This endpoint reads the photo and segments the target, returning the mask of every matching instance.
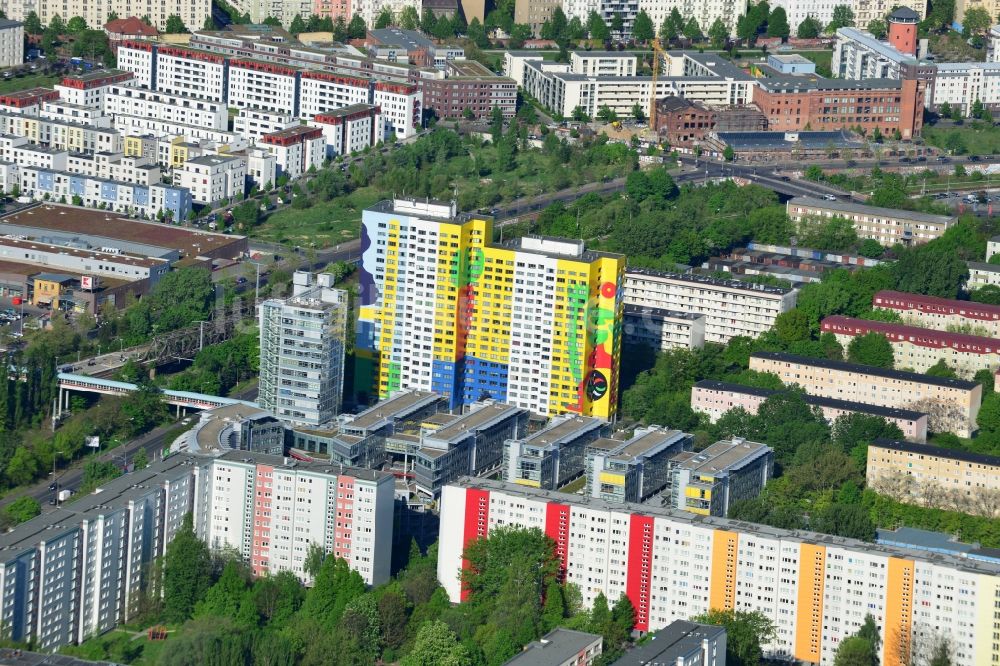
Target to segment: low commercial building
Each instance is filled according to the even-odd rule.
[[[190,191],[193,203],[214,204],[218,202],[241,198],[245,195],[246,177],[246,165],[243,159],[236,156],[206,155],[187,160],[182,167],[174,171],[174,183]]]
[[[554,490],[558,489],[584,473],[585,465],[585,452],[587,445],[597,439],[610,436],[610,425],[604,420],[567,414],[555,417],[542,429],[523,439],[509,439],[504,444],[504,477],[508,482]]]
[[[704,142],[705,149],[718,157],[722,157],[727,147],[731,148],[736,159],[743,161],[761,161],[827,159],[831,150],[843,154],[847,151],[857,154],[865,150],[866,144],[857,136],[843,129],[831,131],[798,131],[788,132],[766,131],[717,131],[709,135]]]
[[[867,485],[904,501],[920,503],[941,508],[964,510],[968,512],[985,513],[991,517],[1000,515],[1000,457],[905,441],[879,439],[868,445],[866,473]]]
[[[960,376],[970,378],[982,369],[995,370],[1000,366],[1000,341],[996,338],[937,330],[886,322],[865,320],[836,315],[825,318],[821,323],[821,331],[832,333],[845,348],[855,337],[874,332],[885,337],[893,348],[895,366],[924,372],[942,360]]]
[[[926,243],[940,236],[958,221],[956,217],[876,207],[842,201],[830,201],[804,197],[796,197],[788,201],[786,208],[789,218],[797,224],[826,220],[836,217],[850,221],[859,238],[874,240],[887,248],[896,244],[913,245]]]
[[[437,498],[443,487],[463,476],[478,476],[501,466],[504,454],[504,443],[509,439],[518,439],[524,435],[530,413],[525,409],[491,401],[487,401],[470,406],[470,412],[436,430],[422,432],[411,453],[413,464],[414,481],[418,491],[430,497]]]
[[[816,64],[812,61],[805,57],[797,54],[783,55],[785,54],[768,54],[767,59],[767,65],[782,75],[795,75],[816,74]]]
[[[635,609],[635,630],[648,633],[716,608],[760,612],[776,626],[773,637],[760,646],[766,658],[830,665],[840,643],[858,631],[869,614],[878,618],[880,664],[902,664],[923,642],[929,625],[951,645],[952,663],[958,666],[989,664],[1000,651],[981,632],[991,633],[1000,587],[1000,565],[950,555],[876,544],[799,530],[788,530],[657,507],[615,504],[584,496],[558,493],[482,479],[464,479],[443,489],[441,501],[441,524],[455,527],[441,532],[437,574],[452,603],[467,598],[460,581],[465,546],[476,538],[488,538],[500,525],[539,529],[556,541],[561,577],[580,588],[584,607],[590,608],[599,594],[610,600],[627,594]],[[953,585],[954,595],[943,589]]]
[[[384,125],[379,107],[367,104],[357,104],[314,116],[310,124],[322,128],[325,145],[325,157],[329,159],[339,155],[350,155],[376,145],[385,138]]]
[[[675,348],[693,349],[703,347],[705,340],[706,316],[700,313],[675,311],[629,304],[624,306],[623,339],[626,344],[644,344],[655,350],[664,351]]]
[[[169,260],[90,247],[79,247],[74,244],[60,244],[33,239],[4,236],[0,238],[0,259],[7,261],[20,261],[81,274],[129,281],[146,280],[153,286],[169,271],[171,264]]]
[[[629,440],[601,438],[588,444],[585,453],[586,482],[584,488],[589,496],[614,503],[642,502],[657,494],[669,485],[671,477],[670,461],[678,454],[693,447],[693,435],[653,425],[636,429]]]
[[[592,666],[602,655],[603,636],[595,634],[561,628],[557,628],[525,646],[521,653],[504,662],[503,666]]]
[[[326,148],[323,129],[302,125],[262,136],[258,144],[266,148],[275,156],[278,169],[278,176],[285,175],[292,179],[299,177],[311,168],[320,169],[326,156]]]
[[[679,453],[672,458],[669,486],[669,493],[664,493],[665,505],[683,511],[704,515],[725,517],[734,502],[757,498],[773,474],[774,452],[769,446],[735,437],[730,440],[721,440],[698,452],[690,451]]]
[[[691,407],[693,411],[708,415],[710,422],[714,423],[726,413],[733,409],[740,408],[752,414],[756,414],[760,406],[767,398],[780,393],[780,390],[757,388],[713,380],[701,380],[692,386]],[[863,414],[882,418],[898,427],[908,441],[925,442],[927,437],[928,414],[920,411],[880,406],[805,394],[804,399],[807,404],[820,409],[825,419],[831,424],[839,417],[851,414]]]
[[[252,404],[237,403],[203,411],[198,417],[199,421],[194,427],[183,434],[173,443],[172,450],[202,455],[218,455],[231,451],[246,451],[277,456],[282,456],[285,451],[285,425],[270,413]]]
[[[936,377],[912,372],[907,372],[826,359],[818,359],[777,352],[755,352],[750,355],[749,369],[776,374],[786,385],[796,384],[812,395],[881,406],[926,412],[929,416],[928,428],[936,432],[951,431],[961,437],[970,437],[976,429],[976,419],[982,400],[982,385],[971,381]]]
[[[325,463],[300,461],[246,451],[231,451],[212,460],[205,476],[200,479],[193,509],[196,534],[213,549],[235,548],[256,577],[290,570],[305,582],[312,582],[306,566],[310,549],[318,545],[324,552],[345,560],[368,585],[378,585],[389,580],[393,531],[394,477],[388,472],[358,469]]]
[[[777,316],[795,306],[798,290],[738,281],[713,278],[691,274],[681,274],[642,269],[630,269],[625,272],[624,301],[626,305],[700,314],[705,316],[705,341],[724,344],[734,337],[741,336],[756,337],[772,327]]]
[[[943,331],[959,331],[976,335],[1000,338],[1000,306],[970,301],[962,301],[925,295],[888,290],[883,290],[876,293],[873,298],[873,308],[896,312],[906,324]]]
[[[12,67],[21,65],[24,61],[24,24],[18,21],[3,19],[0,23],[0,67]]]
[[[653,634],[651,639],[636,647],[627,651],[622,657],[615,661],[613,666],[645,666],[653,664],[660,664],[672,666],[726,666],[726,647],[727,633],[725,628],[721,626],[701,624],[679,619]]]

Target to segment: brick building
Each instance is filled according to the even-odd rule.
[[[418,86],[422,89],[424,109],[432,112],[439,118],[461,118],[466,109],[470,110],[475,118],[483,119],[489,118],[494,106],[500,107],[506,119],[514,118],[516,110],[517,85],[513,79],[496,75],[480,63],[470,60],[456,60],[446,63],[447,78],[421,78]]]

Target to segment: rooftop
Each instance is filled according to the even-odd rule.
[[[812,64],[812,61],[799,54],[769,54],[768,58],[784,64],[800,64],[807,65]]]
[[[911,410],[879,406],[869,404],[810,395],[806,394],[802,396],[807,404],[821,407],[825,407],[874,415],[885,418],[915,421],[927,416],[927,413]],[[780,390],[751,387],[732,383],[713,380],[701,380],[693,385],[697,388],[740,393],[748,395],[753,395],[766,398],[781,392]]]
[[[440,399],[440,395],[427,391],[410,390],[398,392],[357,415],[345,420],[345,425],[351,429],[368,430],[379,427],[393,418],[410,413],[414,409],[434,402]]]
[[[599,648],[603,640],[602,636],[594,634],[561,628],[557,628],[525,646],[522,652],[505,662],[503,666],[551,666],[568,662],[595,644]]]
[[[958,449],[950,449],[934,445],[923,444],[902,440],[892,440],[879,438],[870,446],[903,452],[949,459],[995,467],[1000,466],[1000,456],[993,456],[965,451]]]
[[[643,666],[651,664],[672,665],[678,663],[679,658],[701,653],[702,641],[713,641],[726,636],[725,627],[695,623],[678,619],[662,629],[653,633],[647,641],[633,649],[626,651],[624,655],[614,662],[613,666]],[[691,663],[685,659],[682,663]],[[702,659],[696,659],[700,663]]]
[[[240,158],[230,155],[225,155],[213,154],[211,155],[204,155],[188,159],[186,162],[198,165],[216,166],[236,161],[240,161]]]
[[[661,319],[677,319],[691,321],[696,321],[705,317],[703,313],[696,312],[680,311],[630,304],[624,304],[624,316],[641,317],[647,317]]]
[[[868,543],[853,539],[802,530],[787,530],[754,523],[718,517],[704,516],[666,507],[628,503],[613,503],[586,495],[570,494],[527,487],[516,484],[482,478],[463,477],[450,485],[462,488],[480,488],[540,502],[557,502],[575,507],[584,507],[596,510],[620,513],[629,513],[667,519],[679,523],[711,529],[725,530],[765,538],[846,548],[861,552],[872,553],[936,563],[963,571],[996,576],[1000,574],[1000,564],[959,558],[955,556],[893,546]]]
[[[916,59],[912,56],[901,52],[886,42],[880,41],[868,32],[851,27],[842,27],[837,30],[837,36],[842,37],[847,40],[856,42],[877,54],[889,62],[902,63],[917,63]]]
[[[574,415],[566,415],[561,417],[553,418],[545,428],[534,433],[522,441],[526,444],[533,446],[545,446],[551,444],[561,444],[567,440],[595,429],[602,429],[607,423],[599,419]]]
[[[403,47],[410,51],[421,49],[431,49],[435,46],[434,42],[419,31],[391,27],[393,28],[375,29],[369,30],[369,34],[378,41],[379,44],[388,46],[393,45]]]
[[[854,334],[879,333],[885,335],[890,341],[901,340],[923,347],[947,347],[975,353],[1000,353],[1000,340],[990,337],[944,331],[896,323],[852,318],[841,315],[832,315],[822,319],[821,330],[834,332],[836,334]]]
[[[428,435],[426,439],[440,440],[449,443],[460,440],[468,433],[487,428],[506,419],[525,412],[523,409],[502,403],[490,403],[482,406],[454,421]]]
[[[737,470],[744,464],[756,459],[764,453],[769,452],[770,448],[763,444],[746,440],[737,436],[729,440],[721,440],[712,444],[702,451],[696,452],[692,451],[679,454],[674,459],[678,467],[702,474],[715,474],[732,470]]]
[[[116,19],[108,22],[103,26],[107,32],[132,36],[143,37],[154,37],[159,34],[155,27],[147,24],[135,16],[131,16],[123,19]]]
[[[240,463],[269,466],[278,469],[287,469],[292,468],[321,474],[340,475],[346,475],[360,480],[377,481],[387,478],[392,478],[392,474],[384,471],[344,466],[323,461],[303,461],[280,456],[241,450],[231,450],[215,459],[233,463]]]
[[[916,308],[920,310],[920,306],[928,306],[939,311],[945,311],[964,316],[986,319],[1000,319],[1000,305],[953,299],[889,290],[881,290],[874,295],[872,304],[887,308],[903,308],[907,309]]]
[[[242,241],[245,237],[190,230],[164,224],[131,219],[112,212],[59,204],[40,204],[0,216],[0,224],[10,225],[69,234],[91,235],[110,239],[175,249],[188,256],[198,256]]]
[[[208,410],[202,413],[193,433],[193,439],[196,443],[200,452],[218,451],[221,447],[220,434],[229,426],[234,423],[239,423],[245,420],[254,420],[262,418],[274,419],[272,414],[258,407],[239,403]]]
[[[682,274],[641,268],[629,268],[626,272],[626,279],[631,276],[660,278],[688,282],[698,284],[778,295],[785,295],[795,290],[788,288],[712,277],[689,273]]]
[[[801,356],[782,352],[753,352],[750,356],[769,360],[824,368],[837,371],[848,372],[878,376],[922,384],[932,385],[969,391],[974,389],[980,385],[973,381],[938,377],[916,373],[870,366],[835,360]]]
[[[824,150],[830,146],[840,147],[861,148],[864,144],[845,131],[821,131],[807,132],[803,131],[792,133],[770,132],[717,132],[720,141],[738,151],[763,150],[780,148],[790,150],[797,147],[816,150]]]
[[[911,8],[904,6],[897,8],[889,14],[888,19],[891,21],[906,22],[913,23],[918,22],[922,19],[919,14]]]
[[[15,28],[23,25],[23,23],[21,22],[8,19],[0,19],[0,30],[7,29]]]
[[[790,200],[789,204],[842,212],[876,216],[947,225],[954,223],[957,217],[951,216],[936,215],[920,212],[876,207],[839,200],[835,201],[822,200],[809,197],[795,197]]]

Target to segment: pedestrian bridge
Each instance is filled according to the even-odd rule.
[[[111,380],[71,373],[58,373],[59,392],[56,416],[61,418],[63,410],[69,407],[70,392],[74,391],[112,395],[127,395],[138,389],[138,384]],[[205,410],[228,405],[240,404],[257,407],[256,403],[225,397],[185,391],[161,390],[165,403],[176,406],[179,412],[183,409]]]

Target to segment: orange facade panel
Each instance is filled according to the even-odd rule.
[[[818,545],[802,543],[800,546],[796,625],[795,634],[795,658],[806,662],[819,663],[821,655],[822,626],[826,547]]]
[[[914,569],[914,561],[889,557],[886,596],[886,605],[882,662],[883,666],[905,666],[910,663],[910,649],[912,630]]]
[[[739,533],[716,529],[713,535],[711,576],[710,597],[710,608],[714,610],[731,610],[735,608],[735,597]]]

